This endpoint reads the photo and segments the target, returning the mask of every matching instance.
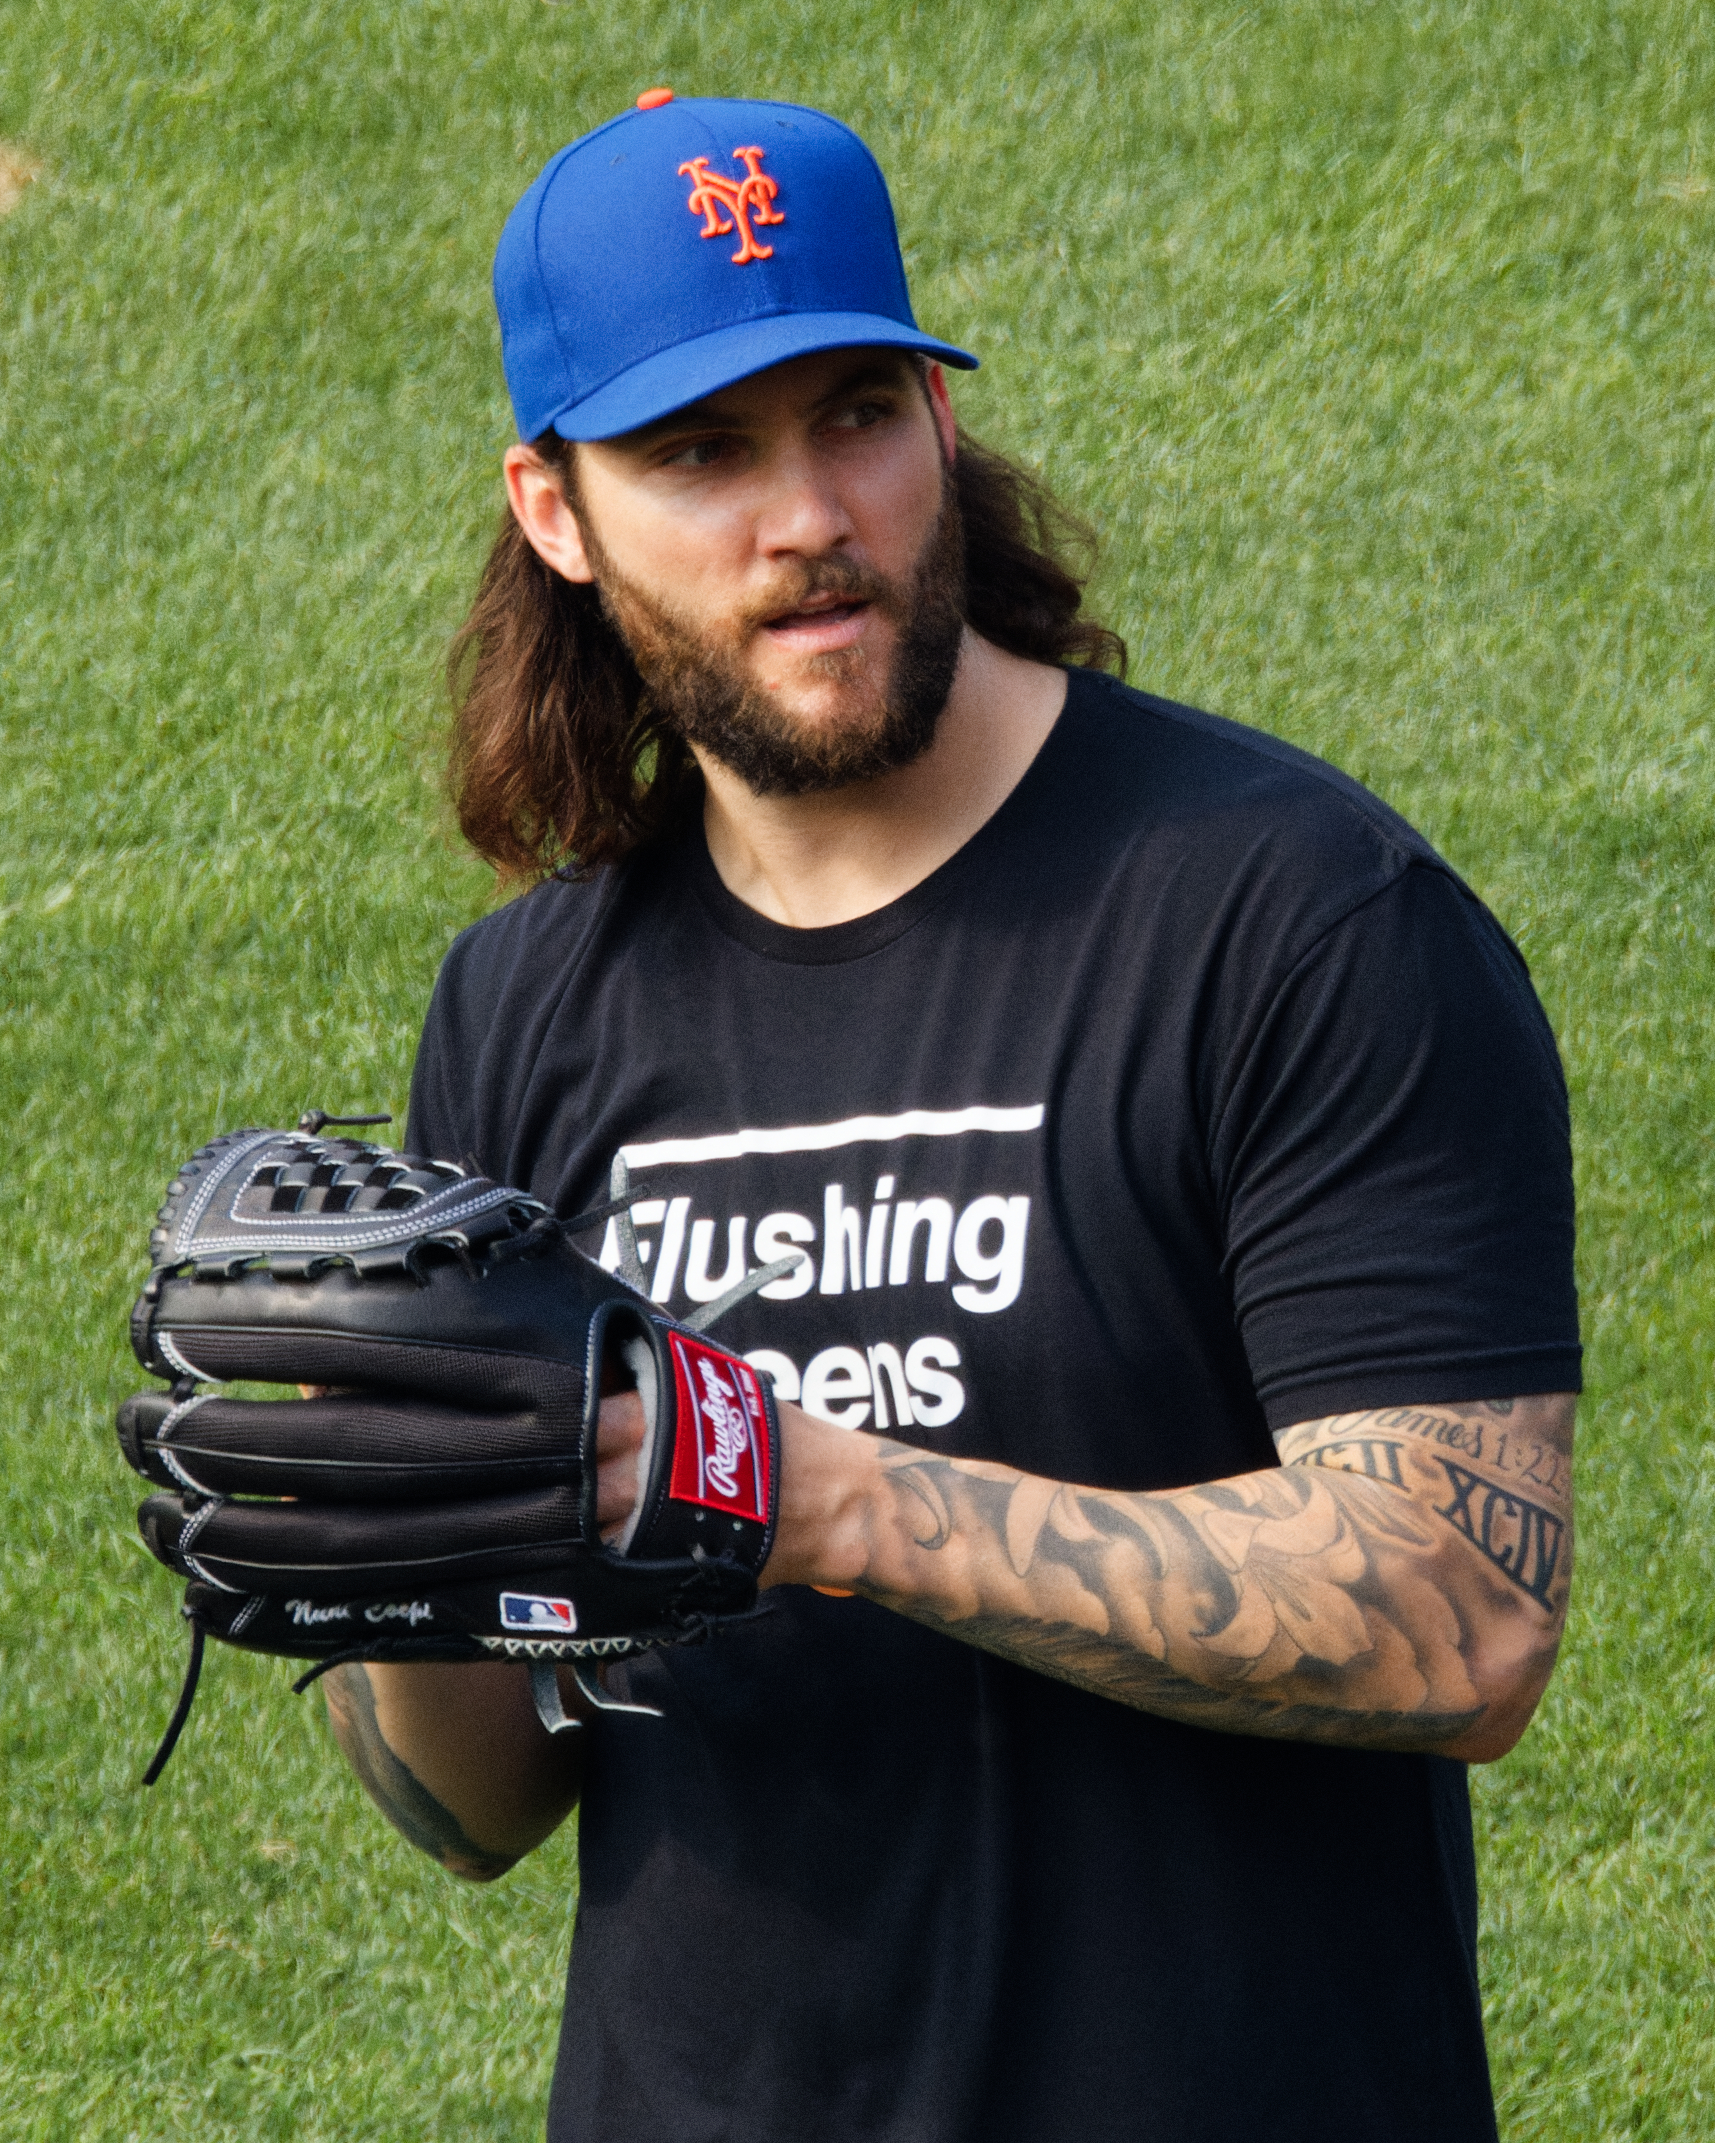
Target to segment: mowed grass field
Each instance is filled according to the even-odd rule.
[[[1132,642],[1134,681],[1274,730],[1345,765],[1425,827],[1521,941],[1563,1044],[1576,1107],[1589,1394],[1581,1424],[1582,1559],[1564,1664],[1524,1745],[1474,1780],[1485,1893],[1483,1968],[1504,2134],[1515,2141],[1715,2135],[1715,1454],[1709,1424],[1712,1053],[1711,417],[1715,414],[1715,26],[1690,0],[1308,0],[717,6],[505,0],[11,0],[0,56],[0,1232],[5,1270],[0,1399],[0,2134],[22,2139],[526,2139],[540,2132],[575,1885],[570,1832],[492,1890],[457,1887],[374,1818],[286,1667],[218,1653],[175,1765],[150,1795],[136,1785],[184,1664],[172,1585],[141,1551],[109,1417],[135,1379],[124,1332],[150,1215],[175,1161],[214,1130],[324,1108],[403,1107],[415,1031],[442,949],[491,892],[449,833],[439,783],[440,661],[494,527],[507,425],[486,274],[504,212],[551,151],[654,84],[824,103],[861,127],[893,177],[921,319],[988,359],[955,393],[971,427],[1035,461],[1106,533],[1100,602]],[[1339,1988],[1285,1988],[1311,2032],[1340,2032]]]

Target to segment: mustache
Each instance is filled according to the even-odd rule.
[[[750,601],[735,622],[740,633],[745,635],[797,610],[814,597],[832,595],[848,602],[869,602],[890,613],[900,610],[903,592],[892,579],[859,562],[836,555],[799,562],[779,578],[768,594]]]

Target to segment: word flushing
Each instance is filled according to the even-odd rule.
[[[956,1213],[950,1200],[936,1196],[893,1201],[896,1178],[886,1174],[878,1180],[870,1209],[847,1202],[844,1184],[830,1183],[824,1190],[821,1222],[799,1211],[771,1211],[751,1229],[746,1215],[724,1221],[724,1270],[710,1270],[721,1222],[693,1216],[690,1196],[639,1201],[633,1215],[652,1300],[666,1307],[680,1288],[691,1302],[711,1302],[746,1276],[749,1256],[760,1266],[797,1251],[805,1253],[795,1270],[760,1291],[764,1300],[789,1301],[818,1290],[824,1296],[917,1283],[946,1286],[953,1271],[961,1277],[950,1286],[953,1303],[973,1314],[995,1314],[1012,1306],[1022,1289],[1031,1201],[1029,1196],[982,1194]],[[621,1259],[616,1225],[610,1221],[598,1260],[608,1271]]]

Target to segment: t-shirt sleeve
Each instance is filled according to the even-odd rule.
[[[1415,865],[1329,930],[1295,965],[1257,1023],[1211,1129],[1211,1159],[1225,1214],[1228,1270],[1241,1334],[1269,1427],[1390,1404],[1495,1398],[1579,1388],[1580,1354],[1573,1263],[1573,1198],[1567,1097],[1553,1038],[1521,958],[1484,907],[1444,870]]]
[[[446,1028],[448,1016],[441,983],[437,984],[420,1037],[411,1079],[406,1138],[407,1150],[440,1158],[458,1158],[463,1148],[457,1124],[461,1113],[450,1082]]]
[[[495,962],[481,958],[469,932],[453,943],[439,972],[418,1045],[410,1088],[406,1142],[409,1151],[456,1161],[476,1160],[487,1169],[488,1159],[479,1154],[477,1067],[480,1040],[492,1029],[496,1013]]]

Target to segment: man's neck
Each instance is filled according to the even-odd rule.
[[[705,827],[711,858],[724,884],[736,897],[769,919],[797,928],[827,927],[870,913],[901,897],[955,854],[1003,803],[1031,764],[1060,714],[1067,690],[1065,671],[1009,655],[966,628],[951,694],[929,751],[907,767],[833,791],[796,797],[757,797],[724,766],[699,752],[707,784]]]

